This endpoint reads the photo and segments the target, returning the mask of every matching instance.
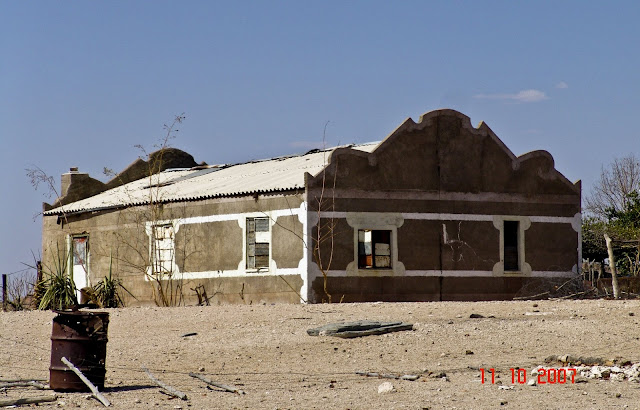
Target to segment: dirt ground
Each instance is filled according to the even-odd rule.
[[[551,355],[573,355],[640,361],[640,301],[563,301],[391,303],[300,305],[273,305],[106,309],[110,314],[107,349],[105,395],[115,409],[244,409],[354,409],[527,408],[579,408],[583,409],[640,408],[640,382],[585,379],[578,383],[530,385],[511,382],[511,368],[526,368],[528,382],[532,377],[531,370]],[[48,379],[53,312],[0,312],[0,381],[11,379]],[[335,322],[361,319],[406,321],[414,324],[414,330],[352,339],[307,335],[307,329]],[[44,408],[102,408],[101,404],[87,393],[62,393],[56,402],[39,404]],[[162,381],[187,394],[186,401],[170,397],[153,384],[140,367],[145,365]],[[189,376],[189,372],[201,373],[213,381],[235,386],[247,393],[242,395],[221,391]],[[0,399],[36,396],[53,393],[29,388],[10,388],[0,393]],[[420,375],[417,381],[381,379],[356,375],[357,371]],[[377,387],[388,380],[395,391],[380,394]],[[496,371],[496,384],[490,382],[490,368]],[[479,369],[485,369],[486,381],[481,383]],[[469,318],[472,313],[480,314],[485,318]]]

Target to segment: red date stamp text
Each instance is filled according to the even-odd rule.
[[[577,373],[577,368],[539,368],[531,375],[536,381],[538,385],[551,384],[560,384],[575,383],[575,377]],[[527,384],[528,380],[528,374],[526,369],[522,368],[510,368],[510,372],[511,384]],[[496,383],[496,372],[494,368],[485,369],[480,367],[481,384],[489,383],[494,384]]]

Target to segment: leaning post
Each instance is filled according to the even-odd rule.
[[[2,301],[3,311],[7,311],[7,274],[2,274]]]

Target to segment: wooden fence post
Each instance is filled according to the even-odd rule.
[[[2,274],[2,299],[3,311],[7,311],[7,274]]]

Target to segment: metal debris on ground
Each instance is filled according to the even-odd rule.
[[[343,338],[352,338],[373,335],[378,335],[395,332],[413,330],[413,324],[397,321],[385,322],[366,320],[352,322],[328,324],[317,328],[309,329],[306,332],[311,336],[331,336]]]

